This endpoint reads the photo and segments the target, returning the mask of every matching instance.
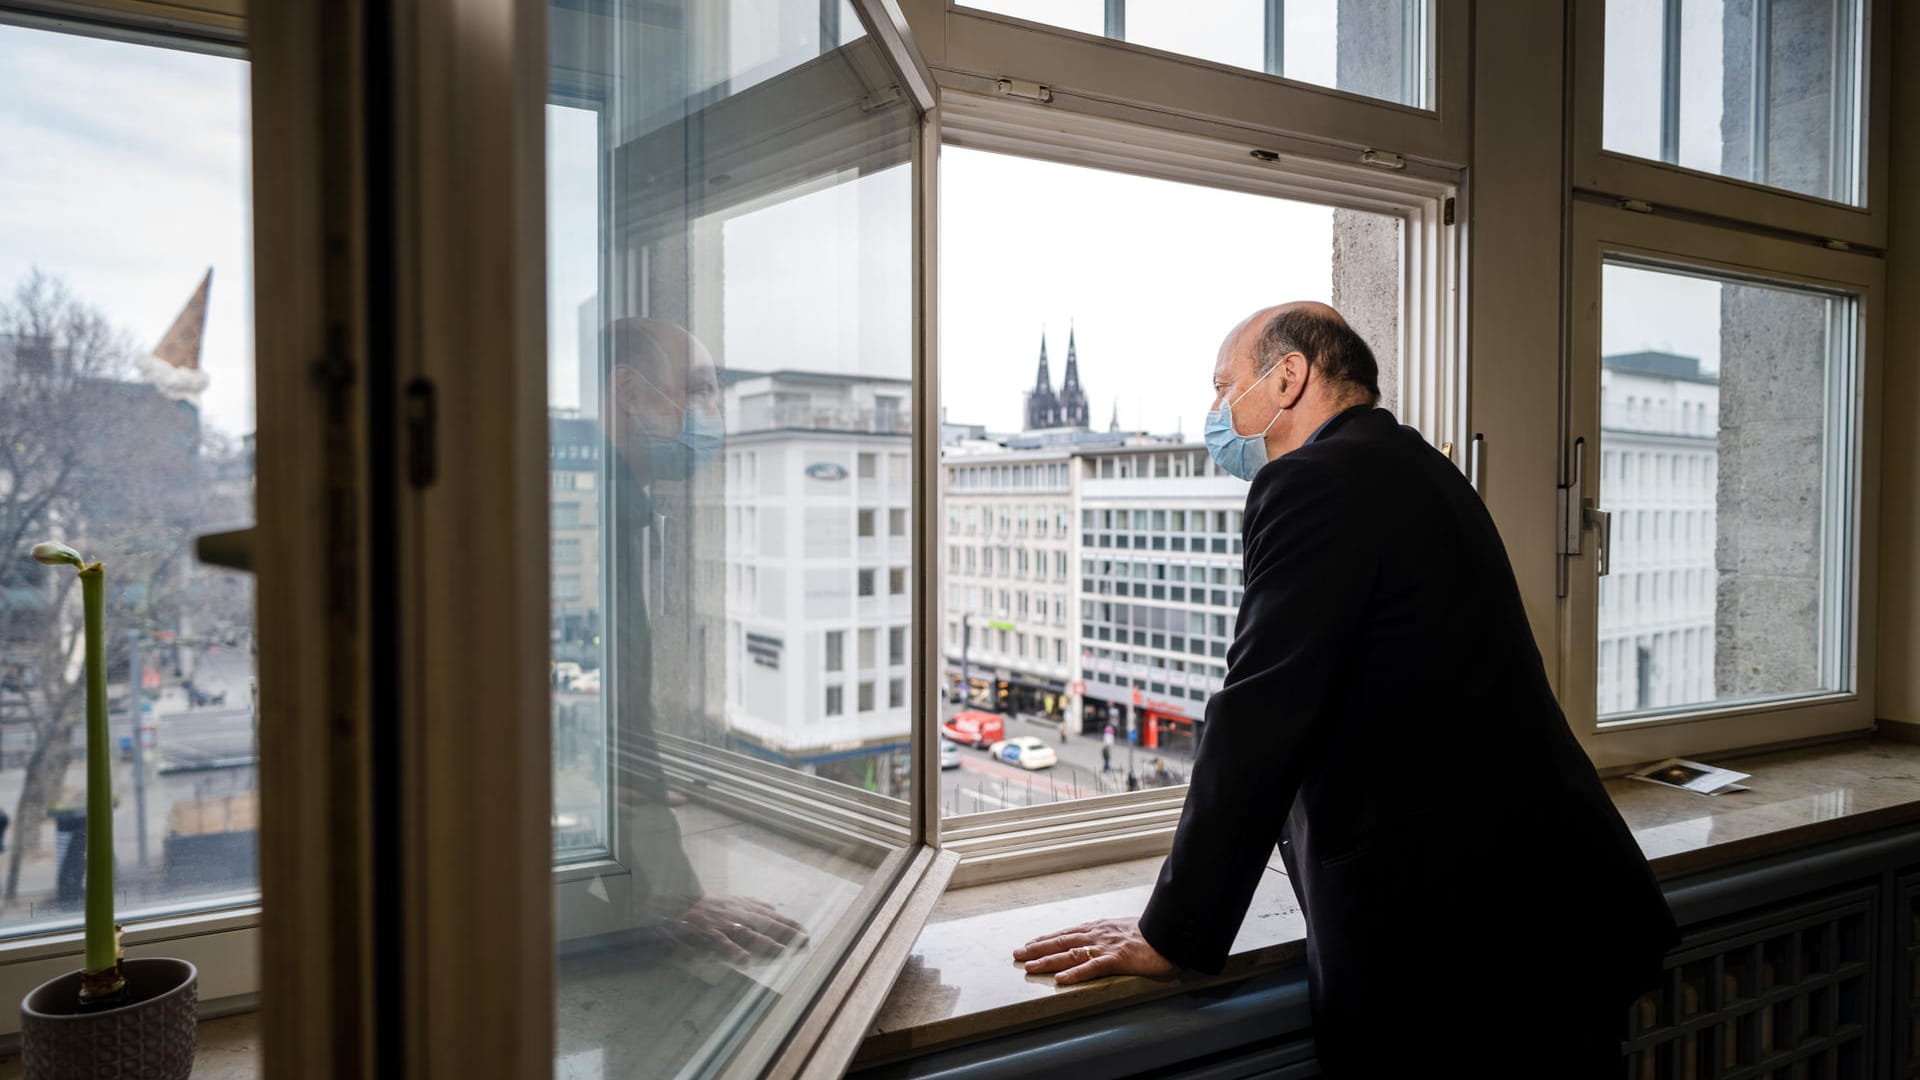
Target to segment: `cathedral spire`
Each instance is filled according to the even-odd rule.
[[[1049,368],[1046,337],[1043,327],[1035,386],[1026,395],[1026,430],[1037,430],[1059,426],[1061,407],[1052,387]]]
[[[1061,426],[1084,429],[1090,426],[1089,406],[1085,392],[1080,380],[1077,364],[1077,346],[1074,329],[1070,322],[1069,344],[1064,378],[1059,397],[1059,422]]]

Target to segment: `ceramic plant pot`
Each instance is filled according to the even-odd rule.
[[[82,1013],[77,1006],[81,972],[68,972],[41,985],[27,995],[21,1004],[22,1052],[25,1080],[188,1080],[193,1068],[196,1037],[197,969],[188,961],[166,958],[137,958],[121,962],[127,985],[126,1004],[100,1011]]]

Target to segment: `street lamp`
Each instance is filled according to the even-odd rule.
[[[970,682],[969,652],[970,646],[970,613],[962,613],[962,667],[960,689],[960,704],[964,706],[969,704]]]

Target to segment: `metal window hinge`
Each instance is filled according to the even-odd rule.
[[[1831,250],[1840,251],[1844,252],[1853,250],[1853,246],[1849,242],[1838,239],[1829,239],[1824,242],[1824,246]]]
[[[1652,204],[1641,200],[1631,199],[1622,199],[1619,203],[1619,208],[1633,212],[1650,214],[1653,210]]]
[[[1449,197],[1445,199],[1443,206],[1443,224],[1450,226],[1455,224],[1456,206],[1455,198]]]
[[[997,81],[996,90],[1000,95],[1049,104],[1054,98],[1050,87],[1033,81],[1011,78],[1002,78]]]
[[[431,486],[437,475],[436,443],[437,439],[437,404],[435,387],[429,380],[417,378],[408,382],[405,388],[403,409],[408,477],[408,481],[415,489]]]
[[[1362,163],[1377,167],[1394,170],[1400,170],[1405,168],[1406,164],[1405,158],[1397,153],[1369,148],[1363,151],[1361,158]]]
[[[1268,163],[1275,163],[1279,161],[1280,157],[1279,153],[1270,150],[1260,149],[1254,149],[1250,151],[1250,155],[1257,160]]]
[[[1557,555],[1568,556],[1580,554],[1582,525],[1578,500],[1583,484],[1584,438],[1576,438],[1570,458],[1570,475],[1557,487],[1556,504],[1557,539],[1556,547]]]

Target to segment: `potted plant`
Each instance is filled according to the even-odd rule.
[[[87,798],[86,802],[85,953],[81,970],[60,975],[31,991],[21,1004],[22,1053],[27,1080],[79,1080],[110,1077],[187,1080],[192,1070],[196,1031],[197,970],[189,961],[165,958],[124,959],[114,915],[111,765],[104,651],[104,568],[100,562],[86,563],[72,547],[45,542],[33,548],[33,557],[44,564],[74,566],[81,580],[85,638]]]

